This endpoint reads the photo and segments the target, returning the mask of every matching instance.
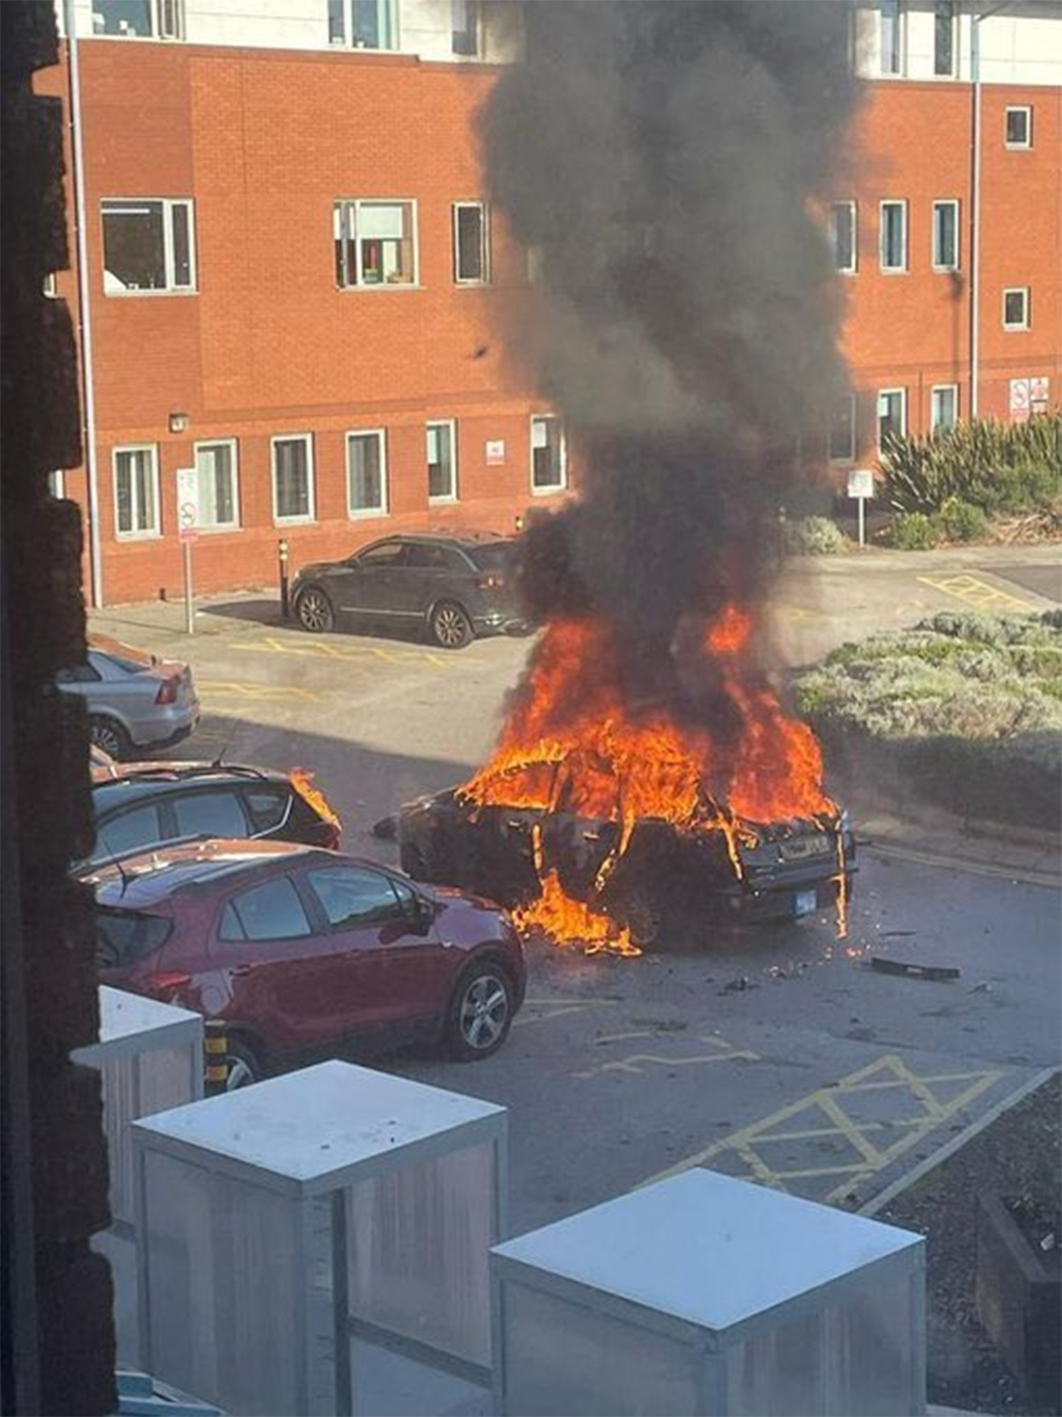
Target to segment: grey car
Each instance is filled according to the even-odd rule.
[[[189,735],[199,722],[200,708],[190,668],[180,661],[163,659],[104,636],[90,636],[86,662],[61,671],[55,679],[62,691],[82,698],[88,709],[92,742],[116,759],[125,760],[143,756],[146,749],[154,750],[172,745]]]

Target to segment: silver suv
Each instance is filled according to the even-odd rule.
[[[162,659],[105,636],[91,635],[86,662],[58,672],[55,680],[62,691],[82,698],[88,709],[92,742],[116,759],[123,760],[144,756],[146,750],[167,747],[190,735],[199,721],[200,707],[189,666],[179,661]]]

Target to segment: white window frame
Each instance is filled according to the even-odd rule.
[[[382,7],[386,12],[386,25],[389,41],[386,45],[371,46],[354,43],[354,27],[353,0],[342,0],[343,37],[330,37],[330,45],[339,48],[358,50],[369,53],[391,53],[400,49],[399,30],[399,6],[395,0],[377,0],[378,12]]]
[[[878,18],[878,69],[880,77],[889,78],[904,78],[906,66],[907,17],[905,0],[898,0],[897,6],[896,29],[897,67],[886,69],[884,62],[883,31],[884,20],[879,7]]]
[[[953,272],[961,270],[961,220],[960,201],[956,199],[933,200],[931,218],[931,265],[934,272]],[[955,257],[952,263],[943,263],[938,260],[937,223],[937,210],[948,206],[954,210],[954,239]]]
[[[888,275],[907,274],[909,267],[909,242],[908,203],[906,199],[886,199],[879,202],[879,266],[882,273]],[[885,208],[896,207],[900,209],[902,217],[902,262],[898,265],[885,265],[886,231]]]
[[[346,237],[342,233],[348,207],[355,207],[355,227],[356,233],[358,212],[362,206],[388,205],[393,206],[407,206],[410,210],[412,237],[411,243],[413,268],[411,281],[406,282],[363,282],[361,243],[363,238],[356,234],[354,239],[355,255],[355,280],[340,284],[336,273],[336,289],[343,291],[389,291],[412,290],[420,288],[419,231],[418,201],[414,198],[396,197],[380,197],[340,198],[333,200],[333,265],[335,261],[335,241],[341,238],[345,245]],[[341,234],[337,237],[336,227],[338,222]]]
[[[907,388],[902,386],[897,386],[879,389],[876,394],[876,436],[878,451],[881,452],[881,399],[886,396],[900,395],[900,434],[906,436],[908,424],[907,415]]]
[[[58,297],[57,273],[54,271],[47,273],[44,277],[42,283],[42,293],[45,298],[53,299]]]
[[[137,41],[168,41],[183,40],[185,36],[185,0],[151,0],[150,9],[151,34],[145,35],[126,35],[121,32],[107,32],[93,29],[92,34],[109,39],[113,38]]]
[[[959,7],[955,0],[949,0],[950,10],[950,57],[951,61],[950,66],[946,71],[938,71],[937,64],[937,23],[936,4],[934,3],[930,11],[933,24],[933,76],[937,79],[951,79],[955,77],[957,69],[959,36],[958,31],[958,15]]]
[[[835,273],[850,275],[858,273],[858,207],[854,200],[831,202],[830,215],[829,236]],[[843,266],[838,264],[834,212],[844,207],[851,213],[851,229],[852,237],[851,264]]]
[[[112,448],[112,481],[114,525],[116,539],[123,541],[157,539],[161,536],[161,511],[158,445],[154,443],[120,444]],[[118,466],[119,455],[128,453],[148,453],[151,461],[154,508],[154,524],[145,529],[120,530],[119,525]],[[133,521],[136,522],[135,486],[133,482],[130,489],[130,502],[134,512]]]
[[[1003,328],[1008,331],[1023,331],[1031,328],[1031,291],[1029,286],[1005,288],[1002,293],[1002,318]],[[1023,317],[1020,323],[1007,322],[1007,300],[1008,296],[1021,294],[1023,301]]]
[[[930,426],[931,433],[935,433],[938,429],[946,430],[955,426],[959,420],[959,405],[960,393],[958,383],[932,386],[931,391]],[[953,413],[952,422],[946,424],[937,419],[937,396],[943,393],[950,393],[952,397]]]
[[[481,200],[463,200],[452,203],[453,280],[456,285],[479,287],[491,284],[491,234],[489,204]],[[462,277],[459,272],[459,212],[463,209],[472,209],[480,211],[481,221],[481,263],[483,274],[479,278]]]
[[[529,475],[532,494],[538,496],[551,496],[567,490],[567,431],[563,420],[559,414],[548,412],[540,412],[529,415]],[[536,486],[534,474],[534,432],[535,424],[540,421],[556,421],[560,426],[560,482],[546,486]]]
[[[239,460],[238,439],[234,437],[220,437],[198,440],[193,443],[193,456],[198,474],[198,455],[200,450],[220,446],[228,446],[231,451],[233,518],[231,522],[208,524],[198,523],[197,530],[209,534],[239,530],[241,526],[241,516],[239,486]],[[203,499],[200,494],[200,507]]]
[[[1030,150],[1033,145],[1033,111],[1031,105],[1009,105],[1005,107],[1004,122],[1004,145],[1006,149],[1013,151],[1021,151]],[[1012,113],[1023,113],[1025,117],[1025,141],[1012,142],[1008,137],[1009,119]]]
[[[63,469],[56,469],[48,473],[48,482],[50,494],[57,499],[62,499],[66,497],[65,486],[65,473]]]
[[[346,498],[348,517],[352,520],[378,519],[389,515],[389,488],[386,429],[382,428],[359,428],[350,430],[345,433],[345,452]],[[354,508],[352,504],[351,461],[351,443],[356,438],[368,438],[375,437],[378,443],[380,462],[381,504],[376,508]]]
[[[849,406],[850,413],[848,419],[850,430],[849,451],[841,455],[834,454],[832,450],[832,441],[833,423],[832,419],[827,431],[827,450],[830,462],[835,465],[841,465],[854,462],[858,445],[857,438],[857,402],[855,393],[849,393],[842,396]]]
[[[428,499],[429,505],[442,505],[454,503],[459,500],[459,470],[457,428],[457,419],[431,419],[425,421],[425,439],[429,429],[447,427],[450,431],[451,465],[451,491],[446,494],[432,495],[430,491],[430,472],[429,474],[429,492]],[[427,473],[430,466],[427,459],[427,440],[425,446],[425,469]]]
[[[106,197],[100,199],[100,229],[104,295],[110,298],[181,297],[198,294],[198,279],[194,198],[165,198],[153,196],[143,196],[134,198]],[[161,203],[163,210],[163,245],[165,286],[157,288],[112,288],[108,286],[106,264],[105,207],[110,206],[131,206],[148,202]],[[189,248],[189,284],[176,286],[175,279],[172,222],[173,209],[182,206],[187,209]]]
[[[316,518],[314,442],[313,433],[296,433],[272,435],[270,439],[270,474],[273,520],[273,525],[302,525],[314,522]],[[277,444],[302,441],[307,447],[308,513],[289,516],[278,516],[276,449]]]

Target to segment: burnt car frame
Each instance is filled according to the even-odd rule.
[[[543,872],[553,869],[565,894],[610,917],[641,945],[657,943],[681,927],[701,923],[736,925],[798,919],[850,899],[855,868],[855,841],[844,812],[758,825],[731,821],[706,797],[694,822],[680,826],[651,815],[637,819],[624,845],[621,821],[565,808],[561,792],[551,807],[478,804],[457,788],[409,803],[398,813],[397,832],[402,868],[415,880],[452,883],[488,896],[513,909],[538,897]]]

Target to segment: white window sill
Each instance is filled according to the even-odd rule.
[[[952,265],[933,265],[931,269],[934,274],[946,274],[951,275],[960,273],[961,268],[958,264]]]
[[[315,523],[316,519],[314,515],[308,515],[285,517],[274,515],[273,522],[275,526],[311,525]]]
[[[125,542],[130,541],[149,541],[162,539],[162,533],[157,529],[146,531],[136,531],[128,532],[116,531],[115,535],[117,540]]]
[[[1026,332],[1032,327],[1029,323],[1022,324],[1008,324],[1004,323],[1003,326],[1004,331],[1009,333]]]
[[[360,293],[385,291],[389,292],[410,291],[421,291],[425,287],[419,283],[401,282],[388,283],[382,282],[367,284],[353,284],[335,287],[337,292],[343,294],[354,292]]]
[[[880,267],[879,269],[881,274],[887,276],[899,276],[909,274],[909,269],[905,266],[901,267]]]
[[[847,277],[855,276],[858,272],[858,267],[842,268],[835,268],[835,274]]]
[[[1033,143],[1004,143],[1005,151],[1013,152],[1032,151]]]
[[[109,290],[105,288],[104,292],[105,298],[127,299],[173,297],[179,298],[198,295],[198,288],[162,289],[143,289]]]
[[[556,495],[567,490],[566,479],[560,483],[547,486],[536,486],[532,483],[531,489],[532,495],[541,497]]]
[[[477,290],[488,289],[492,286],[492,281],[488,279],[484,280],[461,280],[455,279],[453,283],[455,288],[459,290]]]
[[[241,523],[236,522],[229,524],[222,524],[206,526],[201,525],[194,528],[195,532],[200,535],[211,536],[219,535],[227,533],[231,534],[240,532],[242,529]]]
[[[348,508],[348,519],[352,521],[360,521],[379,520],[387,518],[390,515],[388,507],[383,507],[376,509],[352,509]]]
[[[434,496],[429,496],[428,501],[430,506],[439,506],[456,504],[459,500],[458,494],[453,494]]]

